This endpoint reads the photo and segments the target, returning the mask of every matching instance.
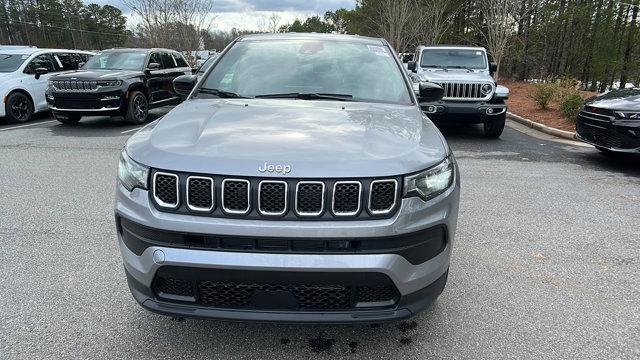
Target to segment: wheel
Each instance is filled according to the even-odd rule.
[[[30,120],[34,112],[34,106],[32,101],[26,94],[18,92],[14,92],[8,96],[5,105],[5,113],[7,118],[12,121],[21,123]]]
[[[81,115],[76,114],[53,112],[53,115],[56,120],[64,124],[75,124],[80,121],[81,117]]]
[[[499,138],[504,130],[506,118],[506,113],[501,115],[496,115],[493,119],[488,121],[484,123],[484,133],[485,137],[492,138]]]
[[[127,105],[127,110],[125,114],[125,119],[129,122],[135,124],[141,124],[147,121],[149,108],[148,101],[146,97],[142,92],[138,91],[133,91],[130,95],[128,104]]]

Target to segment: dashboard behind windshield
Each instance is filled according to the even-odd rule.
[[[143,52],[106,52],[102,53],[99,53],[90,58],[83,67],[82,69],[87,70],[142,70],[145,64],[147,54]]]
[[[483,51],[471,49],[423,49],[420,62],[420,66],[424,68],[463,68],[477,70],[487,70],[487,62],[485,53]]]
[[[276,40],[248,40],[237,42],[223,55],[214,68],[202,82],[202,89],[214,89],[232,93],[242,97],[250,97],[293,93],[338,94],[346,96],[355,101],[365,101],[408,104],[412,103],[408,87],[402,75],[400,68],[388,46],[359,42],[338,41],[318,39],[280,39]]]

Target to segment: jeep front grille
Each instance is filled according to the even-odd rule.
[[[483,100],[485,101],[490,99],[492,95],[493,91],[492,91],[487,95],[482,94],[482,86],[490,83],[467,83],[447,82],[443,82],[438,84],[444,89],[444,95],[443,100],[466,100],[473,101],[471,100],[479,101]]]
[[[245,214],[249,212],[250,208],[250,183],[248,180],[234,179],[225,179],[222,183],[222,207],[225,212],[232,214]]]
[[[287,210],[287,200],[288,196],[287,189],[287,183],[283,181],[274,181],[266,180],[260,182],[259,186],[258,203],[258,210],[263,215],[270,215],[279,216],[284,214]]]
[[[361,219],[390,216],[398,208],[400,188],[400,178],[349,180],[304,180],[284,179],[228,178],[213,175],[209,176],[173,173],[162,171],[155,171],[152,176],[151,199],[157,210],[214,217],[239,216],[255,219],[259,218],[288,219],[302,218],[311,220],[316,219],[346,218]]]
[[[307,181],[297,183],[296,187],[295,202],[295,211],[300,216],[318,216],[322,214],[324,210],[325,186],[323,182],[315,182]]]
[[[334,184],[332,205],[333,214],[337,216],[351,216],[355,215],[360,211],[361,195],[361,183],[356,181],[347,181],[343,182],[337,182]]]
[[[56,90],[63,91],[89,91],[96,90],[98,86],[96,81],[69,80],[52,80],[51,84]]]
[[[213,210],[215,205],[214,198],[214,179],[207,177],[191,176],[187,178],[187,189],[186,198],[188,208],[193,211],[202,211],[207,212]]]
[[[179,204],[179,180],[177,175],[163,172],[157,172],[154,174],[153,189],[153,196],[156,203],[164,208],[176,208]]]

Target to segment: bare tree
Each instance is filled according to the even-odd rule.
[[[174,13],[178,24],[180,39],[182,45],[181,50],[190,52],[194,50],[202,50],[203,44],[202,33],[210,30],[213,19],[212,11],[213,9],[213,1],[207,0],[173,0],[174,4]],[[195,62],[190,56],[190,61]]]
[[[453,18],[456,16],[458,9],[450,9],[451,0],[424,0],[420,3],[420,7],[417,11],[421,14],[417,18],[419,28],[416,31],[419,44],[427,44],[432,45],[439,44],[442,38],[453,22]]]
[[[481,5],[480,10],[484,19],[484,24],[479,24],[480,28],[480,32],[484,40],[484,43],[489,53],[498,66],[498,71],[496,71],[495,76],[498,80],[500,68],[503,58],[511,43],[510,40],[516,31],[518,21],[520,16],[525,16],[521,8],[522,0],[480,0]]]
[[[375,28],[374,31],[380,36],[388,40],[394,49],[399,52],[405,51],[409,44],[415,43],[416,39],[420,30],[418,18],[420,16],[417,11],[418,5],[417,0],[383,0],[372,3],[373,15],[375,19],[373,23]]]
[[[274,12],[271,15],[268,19],[268,26],[269,32],[274,33],[278,32],[281,16]]]
[[[139,16],[142,22],[140,28],[144,34],[149,40],[151,46],[164,46],[167,42],[167,33],[166,28],[175,18],[173,11],[174,3],[170,0],[123,0],[123,3],[129,7],[133,13]]]

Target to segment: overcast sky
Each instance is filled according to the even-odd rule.
[[[334,10],[340,8],[344,8],[351,9],[355,7],[355,0],[213,0],[214,13],[216,17],[211,30],[229,30],[233,28],[253,30],[258,30],[258,24],[261,19],[266,19],[275,11],[280,17],[281,25],[292,22],[295,18],[304,18],[314,15],[322,15],[328,10]],[[129,15],[130,10],[119,0],[83,0],[87,3],[109,4],[120,8],[125,14]]]

